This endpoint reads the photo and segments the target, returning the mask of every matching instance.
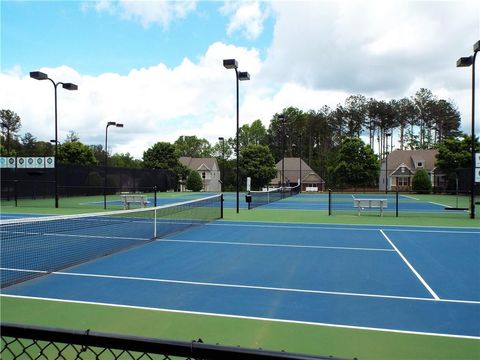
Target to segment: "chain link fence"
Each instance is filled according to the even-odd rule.
[[[208,344],[204,344],[201,339],[197,341],[188,342],[124,336],[88,331],[82,331],[55,329],[36,326],[23,326],[15,324],[1,323],[1,356],[2,360],[19,359],[37,359],[42,360],[59,359],[70,360],[74,359],[85,360],[89,359],[108,360],[185,359],[228,359],[265,360],[286,359],[295,360],[336,359],[330,356],[327,357],[268,351],[260,349],[250,349]]]

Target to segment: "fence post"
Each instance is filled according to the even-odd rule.
[[[158,206],[157,205],[157,186],[155,186],[153,187],[154,193],[154,207]]]
[[[18,193],[18,180],[14,180],[14,195],[15,207],[17,207],[18,203],[17,205]]]
[[[396,217],[398,217],[399,203],[399,192],[397,187],[396,192]]]
[[[331,209],[332,203],[331,205],[332,195],[332,190],[330,189],[328,189],[328,216],[331,216]]]

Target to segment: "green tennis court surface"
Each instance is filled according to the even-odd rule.
[[[480,351],[477,323],[480,292],[475,284],[476,258],[478,250],[478,220],[450,217],[381,217],[371,214],[359,217],[352,214],[332,216],[310,209],[315,198],[297,196],[275,202],[305,202],[305,210],[261,207],[252,211],[242,210],[237,216],[233,209],[225,209],[226,220],[197,228],[203,235],[198,238],[191,232],[179,233],[168,242],[158,242],[162,258],[149,264],[147,254],[134,261],[134,252],[108,256],[103,259],[115,269],[93,264],[78,277],[84,279],[76,284],[71,274],[49,275],[5,289],[2,299],[2,321],[6,321],[53,326],[187,340],[201,337],[206,342],[342,357],[418,359],[478,358]],[[119,270],[123,277],[147,278],[157,271],[163,272],[159,279],[190,282],[203,289],[212,272],[217,274],[216,283],[232,286],[270,288],[276,295],[268,298],[264,316],[248,316],[256,310],[255,298],[263,298],[262,292],[247,296],[238,304],[239,295],[202,290],[203,296],[189,288],[176,293],[173,289],[157,289],[116,286],[111,288],[90,277],[99,271],[110,275]],[[461,290],[443,283],[441,270],[435,265],[447,251],[440,251],[435,231],[449,226],[448,236],[439,236],[438,240],[452,253],[456,249],[471,257],[466,267],[454,266]],[[418,282],[383,236],[381,229],[424,278],[444,306],[453,300],[463,302],[468,309],[452,308],[453,313],[462,314],[451,326],[438,319],[434,295]],[[334,292],[339,296],[346,291],[383,297],[404,296],[401,307],[376,307],[356,301],[343,307],[324,302],[325,292]],[[433,305],[431,314],[424,313],[417,322],[403,328],[398,325],[409,311],[397,310],[416,298]],[[289,298],[286,293],[275,289],[315,290],[322,299],[308,304],[302,297]],[[384,325],[344,323],[338,311],[360,321],[355,312]],[[147,301],[168,296],[179,307],[141,306]],[[326,222],[343,224],[368,223],[375,226],[350,227],[342,224],[333,231],[324,225],[307,225]],[[417,231],[415,236],[408,235],[403,239],[402,222],[411,225],[423,225],[429,228],[404,228]],[[436,254],[431,260],[421,254],[426,248],[415,245],[420,238],[426,239],[421,243]],[[129,270],[136,260],[148,273]],[[184,311],[186,306],[197,308],[214,307],[208,311]],[[222,254],[208,253],[207,248],[221,246]],[[280,222],[306,225],[287,225],[282,232]],[[360,236],[362,232],[372,233],[367,240]],[[209,230],[214,228],[226,231],[223,235]],[[226,310],[236,307],[241,311],[235,314]],[[335,321],[321,321],[331,315]],[[319,247],[317,241],[330,242]],[[276,228],[285,238],[273,233]],[[235,271],[228,266],[235,266],[243,271]],[[113,261],[123,254],[123,261]],[[372,272],[365,272],[368,263]],[[292,318],[285,322],[287,312]],[[243,232],[247,225],[249,233]]]

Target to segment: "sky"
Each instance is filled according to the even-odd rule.
[[[58,86],[58,121],[59,139],[62,143],[73,130],[84,144],[104,144],[106,123],[112,121],[125,124],[123,128],[108,128],[108,149],[114,153],[128,153],[141,160],[144,151],[159,141],[173,142],[181,135],[194,135],[216,144],[218,137],[234,137],[236,129],[236,95],[235,72],[224,68],[221,60],[235,58],[241,71],[248,71],[252,79],[240,82],[240,126],[260,119],[267,128],[273,115],[292,105],[305,111],[319,109],[325,105],[333,107],[355,94],[387,100],[411,96],[424,86],[440,98],[450,100],[457,105],[462,117],[461,131],[471,132],[471,69],[455,67],[457,58],[473,54],[473,44],[480,39],[480,2],[476,1],[204,1],[135,1],[131,0],[49,1],[0,0],[1,33],[0,58],[0,108],[15,111],[22,119],[21,135],[30,132],[39,140],[48,141],[54,138],[54,95],[52,82],[31,79],[28,72],[38,70],[44,72],[56,82],[71,82],[78,85],[78,91],[68,91]]]

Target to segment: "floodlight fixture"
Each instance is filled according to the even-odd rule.
[[[236,59],[226,59],[224,60],[223,61],[223,66],[227,69],[237,69],[238,67],[238,61],[237,63]]]
[[[48,75],[42,72],[38,71],[32,71],[34,72],[30,72],[30,77],[37,80],[46,80],[48,79]]]
[[[124,126],[124,124],[118,123],[117,122],[116,127],[121,128],[125,127]]]
[[[238,75],[240,81],[245,81],[250,80],[250,74],[247,72],[239,72]]]
[[[474,44],[473,49],[474,53],[480,51],[480,40],[478,41]]]
[[[76,84],[70,83],[62,83],[62,87],[67,90],[73,91],[74,90],[78,90],[78,86]]]
[[[473,63],[473,56],[468,56],[470,57],[462,57],[457,60],[456,66],[459,67],[468,67],[472,65]]]

